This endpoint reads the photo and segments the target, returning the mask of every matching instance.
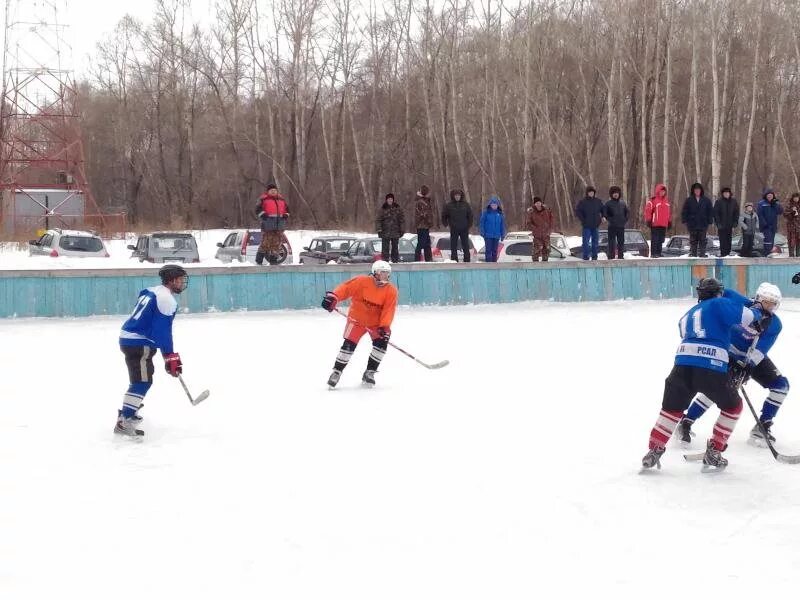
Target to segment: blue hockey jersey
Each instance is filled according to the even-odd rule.
[[[701,301],[690,309],[679,321],[679,329],[682,341],[676,353],[675,365],[699,367],[715,371],[725,372],[728,368],[728,350],[731,344],[732,330],[735,325],[746,327],[761,317],[760,312],[741,305],[724,296]]]
[[[167,287],[159,285],[141,291],[132,314],[125,322],[120,333],[120,346],[153,346],[161,350],[162,354],[173,353],[172,325],[178,305],[175,297]]]
[[[750,348],[756,336],[754,332],[738,325],[733,328],[731,339],[731,345],[729,349],[734,358],[745,361],[749,353],[749,360],[752,365],[757,365],[762,361],[773,346],[782,329],[782,323],[778,316],[773,313],[769,325],[765,331],[761,333],[751,352]],[[726,289],[723,296],[742,306],[751,306],[755,301],[735,291]]]

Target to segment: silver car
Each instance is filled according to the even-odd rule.
[[[529,234],[525,235],[519,232],[514,232],[506,237],[499,245],[497,262],[531,262],[533,237]],[[549,261],[577,261],[582,259],[572,256],[563,234],[557,233],[550,233],[550,244]],[[485,261],[485,248],[482,248],[478,255],[480,261]]]
[[[49,256],[56,257],[60,256],[79,257],[109,257],[109,254],[101,238],[95,234],[90,232],[56,229],[49,229],[37,240],[29,240],[29,256]]]
[[[237,230],[228,234],[223,242],[218,242],[215,258],[227,264],[234,261],[255,263],[257,251],[262,239],[262,232],[258,230]],[[277,264],[293,264],[292,248],[286,236],[282,233],[283,238],[282,247],[277,258]]]
[[[192,234],[171,232],[159,232],[139,236],[136,245],[127,245],[128,249],[132,250],[131,258],[138,258],[140,262],[164,263],[187,262],[200,262],[197,244]]]

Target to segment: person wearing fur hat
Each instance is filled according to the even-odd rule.
[[[400,262],[399,249],[399,240],[405,232],[404,223],[404,214],[402,209],[395,201],[394,194],[388,193],[382,206],[378,213],[376,220],[376,230],[378,235],[381,239],[381,247],[383,261]]]
[[[728,187],[724,187],[721,191],[720,196],[715,203],[713,208],[715,225],[717,229],[720,245],[720,256],[722,257],[730,255],[731,251],[733,229],[738,225],[739,219],[739,207],[738,202],[732,195],[732,190]]]
[[[800,193],[796,192],[791,196],[787,210],[783,213],[787,223],[787,232],[789,255],[791,257],[800,257]]]
[[[696,181],[691,187],[690,196],[686,198],[681,213],[681,219],[689,231],[690,243],[690,257],[706,257],[707,233],[708,228],[713,222],[713,206],[710,199],[705,196],[703,185]]]
[[[433,226],[433,202],[430,196],[430,191],[427,185],[422,185],[416,195],[415,204],[415,224],[417,231],[417,242],[415,252],[415,261],[420,262],[424,256],[425,262],[432,262],[432,250],[431,245],[430,230]]]
[[[599,227],[603,218],[603,203],[601,199],[596,197],[596,189],[592,186],[587,186],[585,195],[577,204],[575,208],[575,214],[582,226],[582,256],[583,260],[597,260],[599,236]]]
[[[608,249],[607,253],[608,259],[624,259],[624,237],[626,225],[629,217],[629,210],[627,205],[621,197],[621,188],[617,186],[612,186],[609,190],[609,199],[605,204],[603,208],[603,215],[608,224]]]
[[[756,211],[758,215],[760,229],[764,236],[764,256],[769,255],[772,251],[774,244],[774,239],[778,229],[778,217],[784,212],[781,204],[771,188],[766,188],[761,199],[758,203]]]
[[[450,229],[450,238],[451,260],[458,262],[458,251],[459,245],[463,251],[463,262],[470,262],[470,246],[469,231],[473,224],[473,214],[471,206],[465,197],[463,190],[453,189],[450,193],[450,201],[444,206],[441,217],[442,225]]]
[[[532,261],[537,263],[540,258],[543,262],[548,261],[550,250],[550,234],[552,233],[554,225],[554,217],[551,209],[545,205],[539,196],[534,196],[533,201],[533,205],[527,209],[527,224],[531,231],[533,239],[532,250]]]

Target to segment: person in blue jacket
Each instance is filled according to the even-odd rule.
[[[506,236],[506,222],[499,197],[495,195],[491,195],[486,208],[482,211],[479,223],[480,233],[485,242],[485,258],[486,262],[497,262],[499,242]]]
[[[760,284],[753,299],[748,298],[733,290],[725,289],[723,295],[739,305],[758,309],[771,316],[763,332],[756,336],[749,329],[739,326],[733,328],[729,350],[729,373],[734,379],[734,385],[741,385],[750,377],[769,392],[763,404],[760,418],[761,424],[756,424],[750,432],[750,439],[756,443],[763,441],[765,432],[772,443],[775,439],[771,432],[773,421],[789,392],[789,382],[767,355],[774,345],[782,330],[781,320],[775,313],[782,299],[781,291],[776,285],[766,282]],[[686,444],[691,443],[691,425],[710,408],[711,402],[705,395],[699,394],[694,400],[678,425],[677,434],[680,441]]]
[[[120,350],[124,353],[130,384],[123,398],[122,408],[118,412],[114,434],[135,437],[144,435],[144,431],[136,427],[142,419],[138,413],[144,398],[152,385],[154,369],[153,358],[157,350],[161,351],[167,373],[177,378],[182,372],[181,356],[173,348],[172,325],[178,306],[175,296],[188,287],[188,272],[180,265],[166,264],[159,271],[161,285],[150,287],[140,292],[132,313],[122,326],[119,339]]]
[[[774,245],[775,234],[777,233],[778,227],[779,216],[783,214],[783,207],[771,188],[767,188],[757,206],[757,214],[759,221],[759,227],[764,237],[764,255],[766,256],[770,254]]]

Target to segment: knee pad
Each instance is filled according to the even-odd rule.
[[[352,353],[356,348],[357,344],[349,340],[345,339],[345,340],[342,345],[342,349],[348,351]]]
[[[374,348],[379,349],[385,351],[388,347],[388,340],[387,340],[380,338],[372,341],[374,342],[372,342]]]
[[[782,375],[769,384],[769,389],[770,391],[788,394],[790,387],[788,379]]]

